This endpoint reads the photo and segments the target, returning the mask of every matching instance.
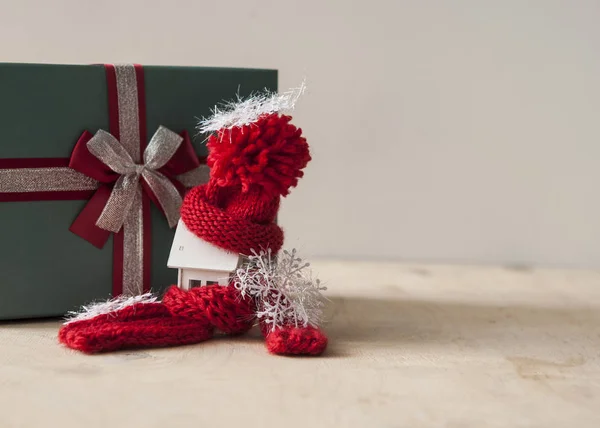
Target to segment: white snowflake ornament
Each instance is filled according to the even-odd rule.
[[[292,252],[284,250],[279,256],[273,256],[270,250],[262,251],[249,256],[247,263],[237,270],[234,279],[234,285],[243,297],[247,296],[255,299],[257,306],[257,318],[269,325],[272,330],[288,325],[292,325],[296,327],[318,326],[322,319],[325,298],[321,292],[327,289],[322,285],[319,279],[313,279],[312,274],[309,268],[310,264],[303,261],[293,248]]]

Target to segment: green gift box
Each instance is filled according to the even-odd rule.
[[[220,68],[117,65],[61,65],[0,63],[0,278],[0,319],[8,319],[59,316],[84,304],[123,293],[135,294],[150,290],[157,292],[176,282],[177,272],[166,265],[174,233],[178,205],[185,189],[206,179],[204,135],[196,135],[195,126],[199,117],[210,115],[213,108],[223,101],[266,89],[276,91],[277,71],[271,70]]]

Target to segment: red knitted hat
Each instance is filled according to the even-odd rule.
[[[221,129],[209,137],[207,144],[209,151],[207,163],[211,169],[209,182],[191,190],[184,199],[180,215],[187,228],[201,238],[223,249],[246,255],[268,249],[277,254],[283,244],[283,231],[275,222],[281,196],[285,196],[303,175],[302,170],[311,159],[308,145],[300,129],[290,123],[291,117],[274,113],[261,115],[253,122]]]

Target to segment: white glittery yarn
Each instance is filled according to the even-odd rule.
[[[293,110],[297,101],[306,89],[306,85],[303,81],[300,86],[281,94],[274,93],[270,91],[266,90],[262,93],[254,94],[245,99],[239,97],[235,100],[216,105],[212,110],[212,116],[200,120],[197,128],[200,133],[208,133],[217,132],[221,130],[248,125],[257,121],[261,116],[265,115]]]
[[[80,311],[74,311],[68,312],[65,324],[69,324],[69,323],[93,318],[100,315],[118,311],[126,307],[136,304],[142,304],[153,303],[157,301],[157,297],[150,293],[145,293],[145,294],[134,296],[127,296],[123,295],[107,301],[94,303],[89,305],[83,306]]]

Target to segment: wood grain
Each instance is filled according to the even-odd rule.
[[[548,270],[517,268],[441,266],[335,262],[320,262],[313,265],[329,288],[328,332],[332,343],[325,357],[313,359],[268,356],[257,333],[241,338],[221,338],[198,345],[172,349],[134,351],[88,357],[60,347],[56,341],[57,321],[0,323],[0,427],[64,427],[265,427],[276,426],[295,427],[599,427],[600,419],[600,272]]]

